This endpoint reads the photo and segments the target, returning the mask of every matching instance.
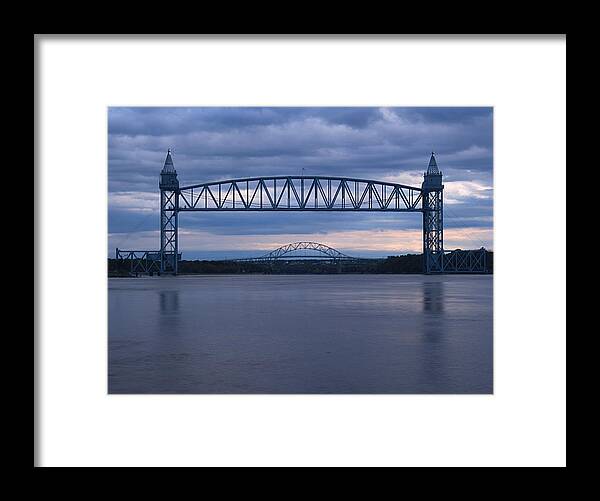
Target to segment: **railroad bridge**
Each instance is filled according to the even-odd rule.
[[[442,173],[439,169],[433,151],[420,187],[366,179],[324,176],[266,176],[236,179],[180,186],[169,149],[160,176],[160,251],[132,251],[116,250],[116,259],[129,259],[133,264],[136,259],[141,270],[147,268],[151,271],[176,275],[181,257],[178,235],[179,215],[187,212],[282,211],[329,212],[333,211],[354,212],[421,212],[423,222],[423,272],[427,274],[438,273],[485,272],[485,249],[474,251],[445,251],[443,243],[443,194]]]

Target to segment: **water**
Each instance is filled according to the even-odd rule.
[[[490,393],[493,389],[492,294],[492,276],[358,275],[211,275],[120,279],[109,279],[109,337],[108,383],[110,393]]]

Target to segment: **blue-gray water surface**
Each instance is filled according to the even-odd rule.
[[[216,275],[109,279],[108,393],[304,393],[492,393],[493,387],[492,276],[464,275],[425,276],[421,275]]]

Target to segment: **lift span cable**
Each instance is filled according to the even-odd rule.
[[[473,235],[469,232],[467,230],[463,230],[465,234],[470,241],[479,243],[482,247],[486,248],[486,245],[480,238]],[[444,209],[445,213],[447,213],[450,217],[451,218],[457,220],[461,218],[457,215],[452,215],[451,212],[452,212],[446,205]]]
[[[150,216],[157,217],[157,213],[153,211],[151,211],[151,212],[143,217],[138,224],[131,229],[131,231],[125,233],[126,236],[121,238],[118,243],[117,247],[122,247],[124,243],[125,243],[129,240],[133,233],[137,232],[138,229],[142,227],[143,224],[147,221]]]

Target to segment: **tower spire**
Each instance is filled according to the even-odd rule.
[[[178,189],[179,185],[177,178],[177,173],[174,167],[170,149],[169,147],[165,160],[164,165],[160,173],[160,179],[159,186],[161,190],[172,191]]]
[[[164,164],[162,172],[165,173],[175,173],[175,170],[171,154],[171,150],[169,147],[167,154]]]
[[[439,171],[435,157],[435,154],[432,150],[430,160],[428,165],[427,174],[439,174]]]

